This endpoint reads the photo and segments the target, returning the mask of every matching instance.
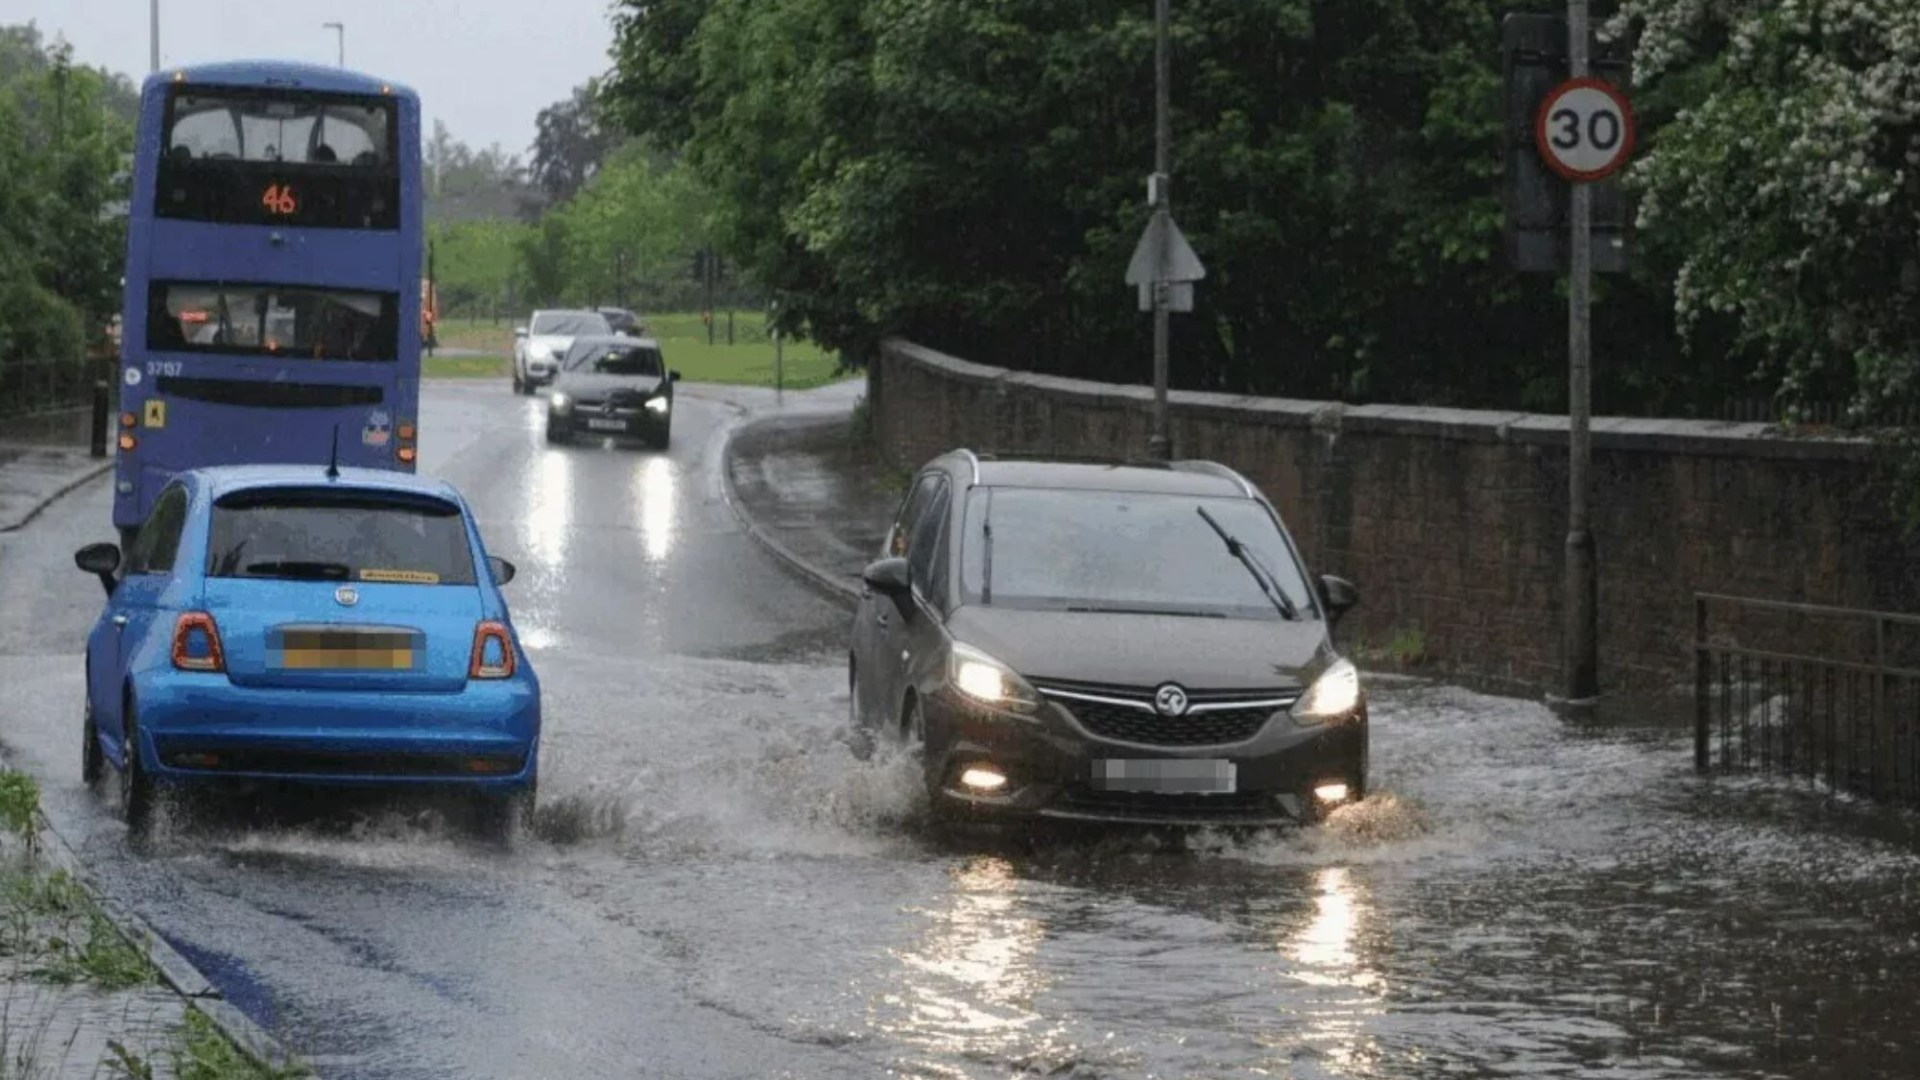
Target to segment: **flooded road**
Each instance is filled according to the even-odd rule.
[[[96,482],[0,547],[0,742],[47,786],[49,810],[113,892],[197,961],[229,997],[334,1077],[1619,1077],[1912,1077],[1920,1046],[1920,857],[1874,814],[1773,788],[1696,782],[1684,736],[1656,730],[1574,728],[1536,705],[1444,688],[1374,687],[1373,798],[1311,832],[1256,837],[1065,833],[942,840],[925,826],[911,767],[894,757],[859,763],[843,747],[845,613],[789,578],[740,532],[718,494],[717,439],[757,396],[688,388],[670,453],[544,446],[536,405],[496,387],[433,383],[423,421],[425,465],[468,493],[492,549],[521,566],[507,593],[548,693],[539,839],[507,855],[411,814],[375,814],[348,830],[258,828],[241,818],[131,852],[111,801],[87,794],[78,780],[79,644],[98,609],[98,589],[71,568],[71,549],[106,534],[106,486]]]

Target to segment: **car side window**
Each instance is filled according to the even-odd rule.
[[[890,557],[907,557],[912,532],[924,512],[927,505],[942,482],[942,477],[936,473],[921,476],[905,500],[893,526],[889,532],[884,555]]]
[[[176,485],[170,487],[157,499],[146,520],[137,534],[126,562],[128,573],[154,574],[171,572],[178,550],[186,519],[187,493],[183,487]]]
[[[914,526],[907,553],[913,583],[930,605],[941,611],[946,610],[947,588],[947,567],[944,557],[948,532],[948,519],[951,503],[949,486],[942,477],[937,479],[934,493]]]

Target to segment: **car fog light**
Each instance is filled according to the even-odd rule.
[[[1315,787],[1314,792],[1317,799],[1324,803],[1337,803],[1346,801],[1349,793],[1348,785],[1341,783],[1328,783]]]
[[[1003,773],[991,766],[976,766],[965,769],[960,777],[962,785],[979,791],[988,792],[998,790],[1006,785],[1007,779]]]

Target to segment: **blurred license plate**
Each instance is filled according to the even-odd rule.
[[[373,630],[313,630],[301,628],[285,628],[275,632],[270,641],[270,665],[279,670],[361,670],[404,671],[416,669],[424,656],[424,641],[417,632]]]
[[[1093,762],[1092,785],[1098,790],[1177,794],[1233,794],[1236,790],[1236,767],[1232,761],[1220,759],[1101,759]]]
[[[588,419],[588,429],[595,430],[622,431],[626,426],[624,421],[616,419]]]

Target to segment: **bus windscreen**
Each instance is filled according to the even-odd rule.
[[[333,289],[230,283],[157,282],[150,284],[147,346],[150,350],[264,356],[287,359],[392,361],[398,354],[398,298],[394,294]]]
[[[155,195],[155,214],[160,217],[213,222],[391,230],[398,227],[397,114],[392,99],[282,91],[183,86],[174,88],[168,101]]]

